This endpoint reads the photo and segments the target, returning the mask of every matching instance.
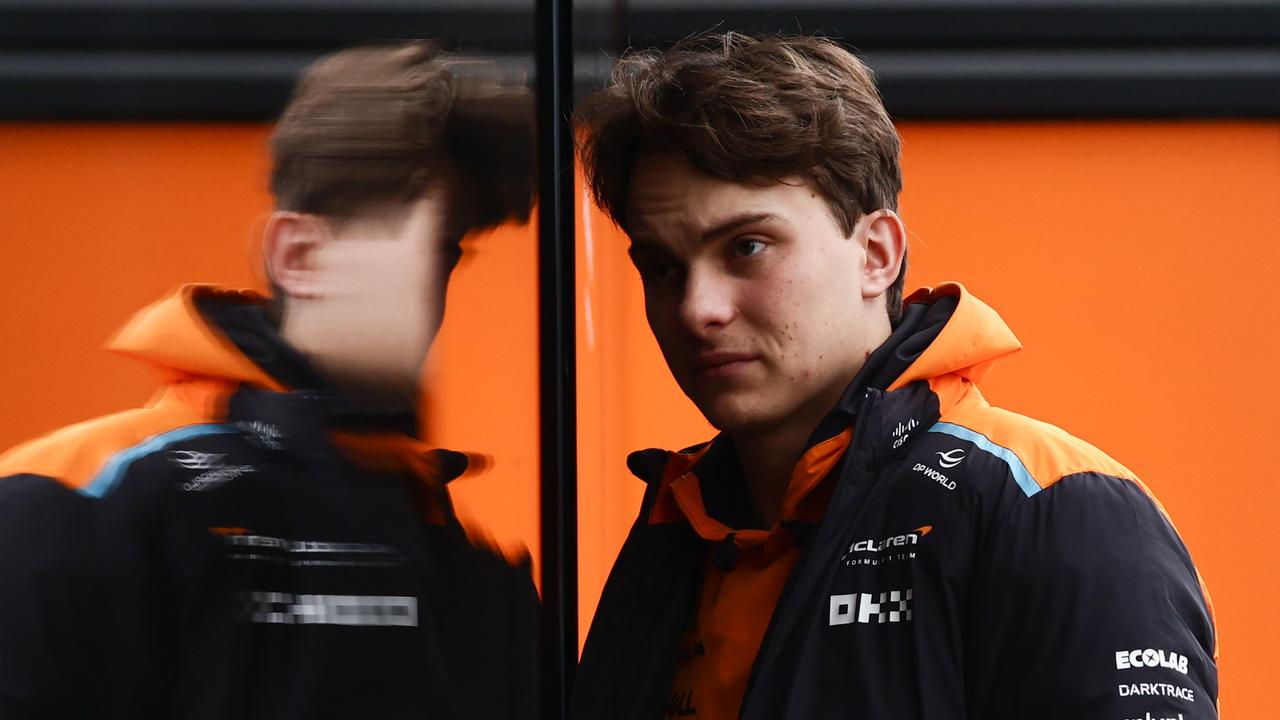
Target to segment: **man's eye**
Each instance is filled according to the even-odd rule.
[[[655,259],[636,260],[635,265],[644,283],[668,281],[676,277],[680,270],[676,263]]]
[[[738,239],[733,241],[730,247],[732,253],[734,257],[743,258],[758,254],[766,248],[766,244],[762,240],[748,238]]]

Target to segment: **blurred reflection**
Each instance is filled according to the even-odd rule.
[[[533,202],[531,101],[523,87],[502,82],[477,61],[442,52],[429,42],[411,42],[342,51],[316,62],[303,76],[273,135],[271,186],[277,202],[261,245],[273,295],[193,284],[141,311],[112,342],[115,350],[159,369],[166,385],[149,406],[83,423],[21,446],[0,458],[0,717],[527,717],[537,713],[537,600],[527,561],[513,565],[499,553],[472,543],[456,518],[445,483],[467,469],[465,454],[430,448],[417,437],[421,366],[441,324],[446,286],[466,233],[529,217]]]

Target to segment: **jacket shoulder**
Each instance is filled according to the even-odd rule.
[[[197,433],[216,426],[216,415],[197,407],[163,397],[157,403],[92,419],[62,428],[14,447],[0,456],[0,478],[18,475],[32,475],[50,478],[71,489],[83,492],[115,462],[139,457],[157,449],[165,437],[177,432]]]
[[[1032,496],[1067,477],[1084,474],[1099,474],[1142,484],[1136,474],[1098,448],[1054,425],[987,404],[980,395],[957,405],[943,415],[928,431],[949,435],[969,442],[1007,466],[1014,480],[1027,496]]]

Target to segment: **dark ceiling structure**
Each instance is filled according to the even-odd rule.
[[[1280,2],[1249,0],[843,0],[676,2],[672,0],[611,0],[573,9],[574,89],[578,94],[600,85],[621,48],[659,45],[705,29],[819,33],[840,39],[863,54],[877,73],[891,114],[905,119],[1059,118],[1280,118]],[[435,37],[447,46],[491,53],[512,70],[533,73],[535,40],[533,3],[514,0],[223,0],[45,0],[41,2],[0,0],[0,120],[269,120],[280,110],[296,72],[321,53],[358,42],[413,37]]]

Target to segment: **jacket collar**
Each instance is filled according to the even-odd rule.
[[[1020,342],[996,311],[969,292],[960,283],[945,283],[935,288],[920,288],[905,300],[906,306],[936,303],[943,298],[955,296],[957,304],[954,311],[937,336],[901,374],[888,386],[888,390],[895,390],[916,381],[929,380],[947,375],[957,376],[975,383],[979,382],[988,374],[995,362],[1023,348]]]
[[[446,482],[464,473],[470,464],[466,454],[432,448],[415,437],[417,421],[413,414],[375,414],[358,412],[340,395],[326,388],[320,376],[264,322],[256,320],[267,299],[256,291],[231,289],[192,283],[138,313],[109,343],[110,350],[153,366],[169,386],[165,398],[222,406],[217,413],[243,429],[250,440],[264,448],[306,454],[337,444],[348,458],[372,469],[405,471],[433,483]]]
[[[243,354],[227,336],[203,317],[196,305],[197,296],[208,296],[243,303],[265,303],[265,297],[253,291],[228,289],[207,285],[191,284],[183,286],[169,296],[141,310],[116,335],[108,344],[110,351],[144,362],[157,370],[165,381],[171,383],[193,378],[219,379],[274,390],[284,390],[285,386]]]

